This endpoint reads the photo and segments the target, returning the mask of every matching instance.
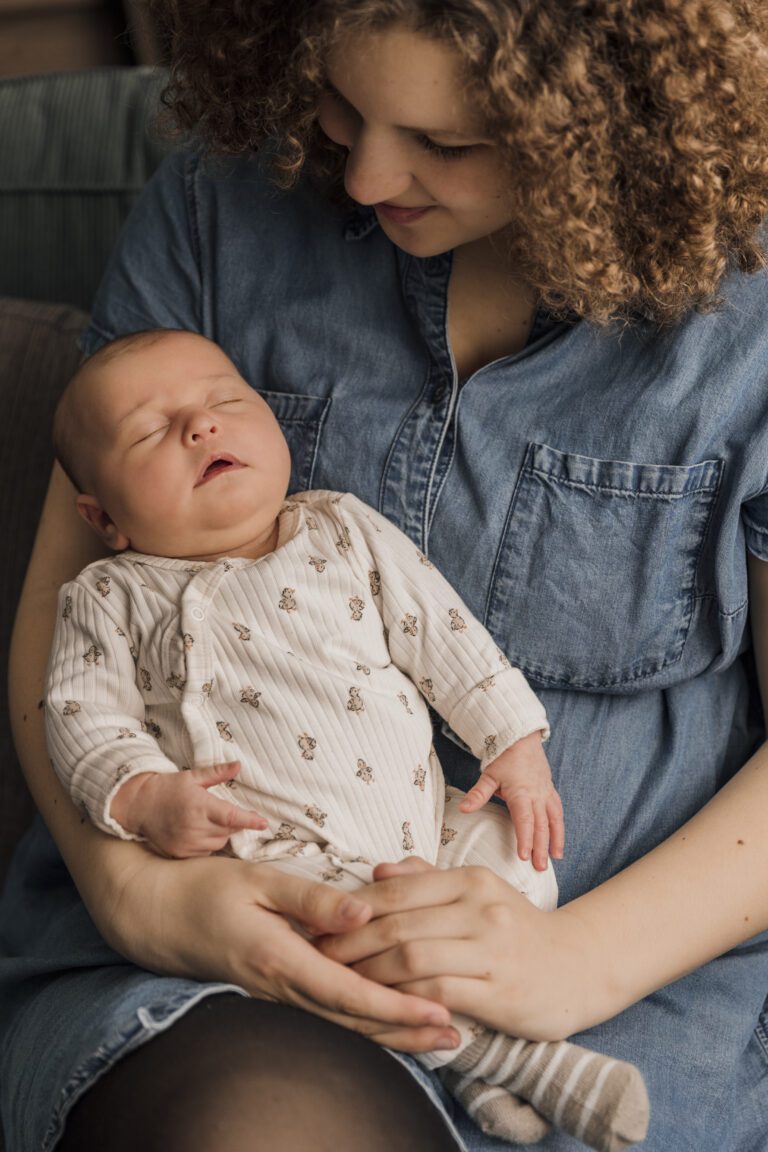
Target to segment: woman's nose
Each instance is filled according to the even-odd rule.
[[[362,127],[347,146],[349,151],[344,174],[344,185],[349,196],[358,203],[369,205],[393,201],[408,191],[413,183],[413,177],[402,151],[395,142],[388,142]]]
[[[214,414],[205,408],[189,409],[185,416],[183,428],[183,438],[186,443],[192,445],[205,441],[218,433],[218,427]]]

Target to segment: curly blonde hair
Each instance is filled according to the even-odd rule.
[[[172,65],[165,101],[180,129],[196,132],[212,150],[230,154],[245,153],[273,140],[276,178],[288,187],[304,168],[339,189],[343,167],[342,151],[324,138],[315,120],[329,52],[343,38],[399,25],[453,47],[462,63],[468,89],[506,163],[512,219],[510,257],[555,314],[573,313],[597,322],[641,317],[671,323],[692,307],[703,310],[716,306],[722,277],[734,267],[750,273],[766,264],[758,230],[768,211],[768,7],[763,0],[155,0],[170,38]]]

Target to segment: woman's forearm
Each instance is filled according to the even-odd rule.
[[[597,1025],[768,927],[768,841],[762,828],[768,804],[768,745],[764,746],[708,804],[668,840],[606,882],[553,912],[541,911],[487,868],[470,867],[440,870],[414,858],[376,868],[376,882],[361,893],[374,911],[372,920],[361,928],[328,937],[319,944],[324,954],[370,979],[440,1002],[491,1027],[532,1040],[557,1040]]]
[[[768,745],[763,745],[731,781],[697,814],[665,842],[613,878],[561,909],[591,944],[588,951],[594,979],[584,972],[584,982],[590,985],[589,1019],[584,1025],[604,1019],[768,928],[768,839],[763,828],[768,807]]]
[[[53,632],[59,586],[103,553],[97,539],[80,520],[75,511],[73,489],[57,466],[52,476],[41,521],[16,616],[9,661],[9,708],[16,750],[33,798],[58,844],[69,867],[87,898],[89,885],[98,883],[93,854],[101,855],[100,868],[113,859],[121,848],[134,848],[130,845],[112,844],[78,812],[52,770],[46,746],[42,706],[45,675]]]

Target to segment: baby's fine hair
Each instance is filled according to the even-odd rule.
[[[691,308],[714,308],[722,279],[729,270],[755,271],[766,263],[758,228],[768,212],[768,5],[762,0],[442,0],[255,0],[234,6],[230,0],[153,0],[171,44],[171,78],[163,99],[180,131],[197,133],[214,153],[247,154],[268,141],[278,181],[287,186],[305,170],[339,191],[346,152],[325,139],[317,123],[317,103],[326,90],[329,52],[347,37],[401,27],[447,45],[458,55],[467,96],[483,118],[506,166],[512,222],[509,257],[554,315],[577,315],[602,323],[615,319],[673,322]]]
[[[93,371],[132,351],[155,343],[168,333],[165,329],[151,329],[129,334],[115,339],[102,346],[90,357],[83,361],[67,385],[58,402],[53,416],[52,437],[54,454],[62,468],[79,493],[86,492],[88,479],[87,456],[94,446],[83,434],[82,424],[78,419],[82,414],[81,405],[87,403],[87,397],[82,394],[82,385],[86,375],[90,377]]]

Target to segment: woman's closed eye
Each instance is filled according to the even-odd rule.
[[[454,145],[440,144],[424,133],[415,131],[413,137],[417,144],[425,151],[433,155],[437,158],[447,160],[460,159],[470,154],[477,146],[476,144]],[[338,108],[349,116],[359,121],[360,117],[357,111],[341,93],[330,84],[326,86],[325,95],[338,106]]]
[[[439,144],[424,134],[417,134],[416,139],[420,146],[426,151],[441,159],[449,160],[462,158],[472,153],[476,146],[472,144],[468,145],[443,145]]]

